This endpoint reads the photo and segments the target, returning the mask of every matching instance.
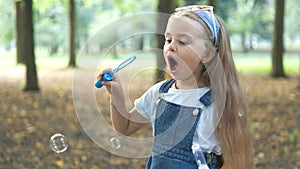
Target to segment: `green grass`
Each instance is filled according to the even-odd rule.
[[[66,68],[68,64],[68,56],[64,54],[58,54],[51,56],[43,52],[40,51],[35,53],[36,65],[38,70],[54,70]],[[13,52],[3,52],[5,53],[0,53],[0,69],[2,70],[9,69],[13,68],[17,66],[23,66],[21,65],[17,65],[16,60],[16,54]]]
[[[268,53],[255,53],[234,53],[233,55],[236,67],[239,72],[267,73],[271,72],[271,55]],[[39,70],[53,70],[66,68],[68,64],[68,54],[58,54],[50,56],[45,52],[39,50],[36,54],[36,64]],[[294,73],[300,73],[300,58],[299,54],[286,53],[284,56],[284,70],[287,74]],[[16,66],[16,58],[14,52],[0,53],[0,69],[4,70],[7,69],[12,68]],[[149,60],[154,58],[153,54],[141,53],[139,53],[140,58],[144,59]],[[115,60],[110,56],[106,56],[104,61],[115,61],[119,62],[126,57],[122,55],[122,59]],[[100,55],[98,56],[87,56],[85,57],[90,58],[94,61],[99,62],[101,61]],[[79,55],[80,58],[84,56]]]
[[[271,55],[268,53],[234,53],[233,55],[236,67],[239,72],[245,72],[264,73],[269,73],[271,70]],[[283,58],[284,70],[287,73],[296,73],[300,71],[300,58],[299,54],[294,54],[286,53]]]

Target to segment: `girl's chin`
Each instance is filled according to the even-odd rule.
[[[168,72],[173,79],[178,80],[183,80],[188,78],[192,78],[191,77],[193,78],[193,74],[192,75],[189,71],[189,73],[180,71],[176,70],[178,71],[172,71],[168,70],[170,71]]]

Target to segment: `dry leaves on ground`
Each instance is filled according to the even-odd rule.
[[[68,70],[46,71],[40,72],[39,79],[41,90],[40,92],[23,92],[22,89],[24,80],[22,72],[6,72],[0,74],[0,96],[1,98],[0,109],[1,116],[0,121],[0,129],[1,133],[0,142],[0,168],[82,168],[93,169],[144,168],[147,158],[127,158],[118,156],[110,153],[104,150],[90,139],[88,135],[84,132],[78,120],[74,109],[72,91],[73,70],[67,69]],[[266,75],[248,74],[240,74],[241,84],[245,92],[248,106],[248,112],[250,116],[251,130],[254,136],[254,155],[256,168],[266,169],[281,168],[298,169],[300,165],[299,122],[300,117],[299,80],[299,75],[292,75],[288,78],[272,79]],[[56,133],[63,133],[68,139],[69,147],[67,151],[59,154],[52,152],[49,146],[49,138]],[[138,137],[147,137],[151,135],[149,127],[135,135]],[[107,112],[107,98],[97,102]],[[145,79],[140,83],[133,84],[130,88],[135,89],[145,85]],[[109,118],[106,112],[106,118],[109,124]]]

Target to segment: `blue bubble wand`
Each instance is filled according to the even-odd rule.
[[[133,56],[129,57],[129,58],[125,60],[115,68],[111,71],[108,71],[103,74],[102,79],[103,80],[97,80],[95,83],[95,87],[97,88],[101,88],[103,86],[102,81],[111,81],[113,78],[113,74],[118,72],[120,70],[124,68],[133,62],[136,58],[136,56]]]
[[[192,152],[196,161],[198,168],[199,169],[209,169],[209,167],[207,165],[204,154],[203,154],[199,144],[198,143],[194,143],[192,146]]]

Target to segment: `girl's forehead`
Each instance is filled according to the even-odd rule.
[[[187,17],[183,16],[172,15],[169,19],[166,29],[166,34],[181,34],[185,33],[191,36],[203,36],[204,29],[202,25],[198,22]]]

